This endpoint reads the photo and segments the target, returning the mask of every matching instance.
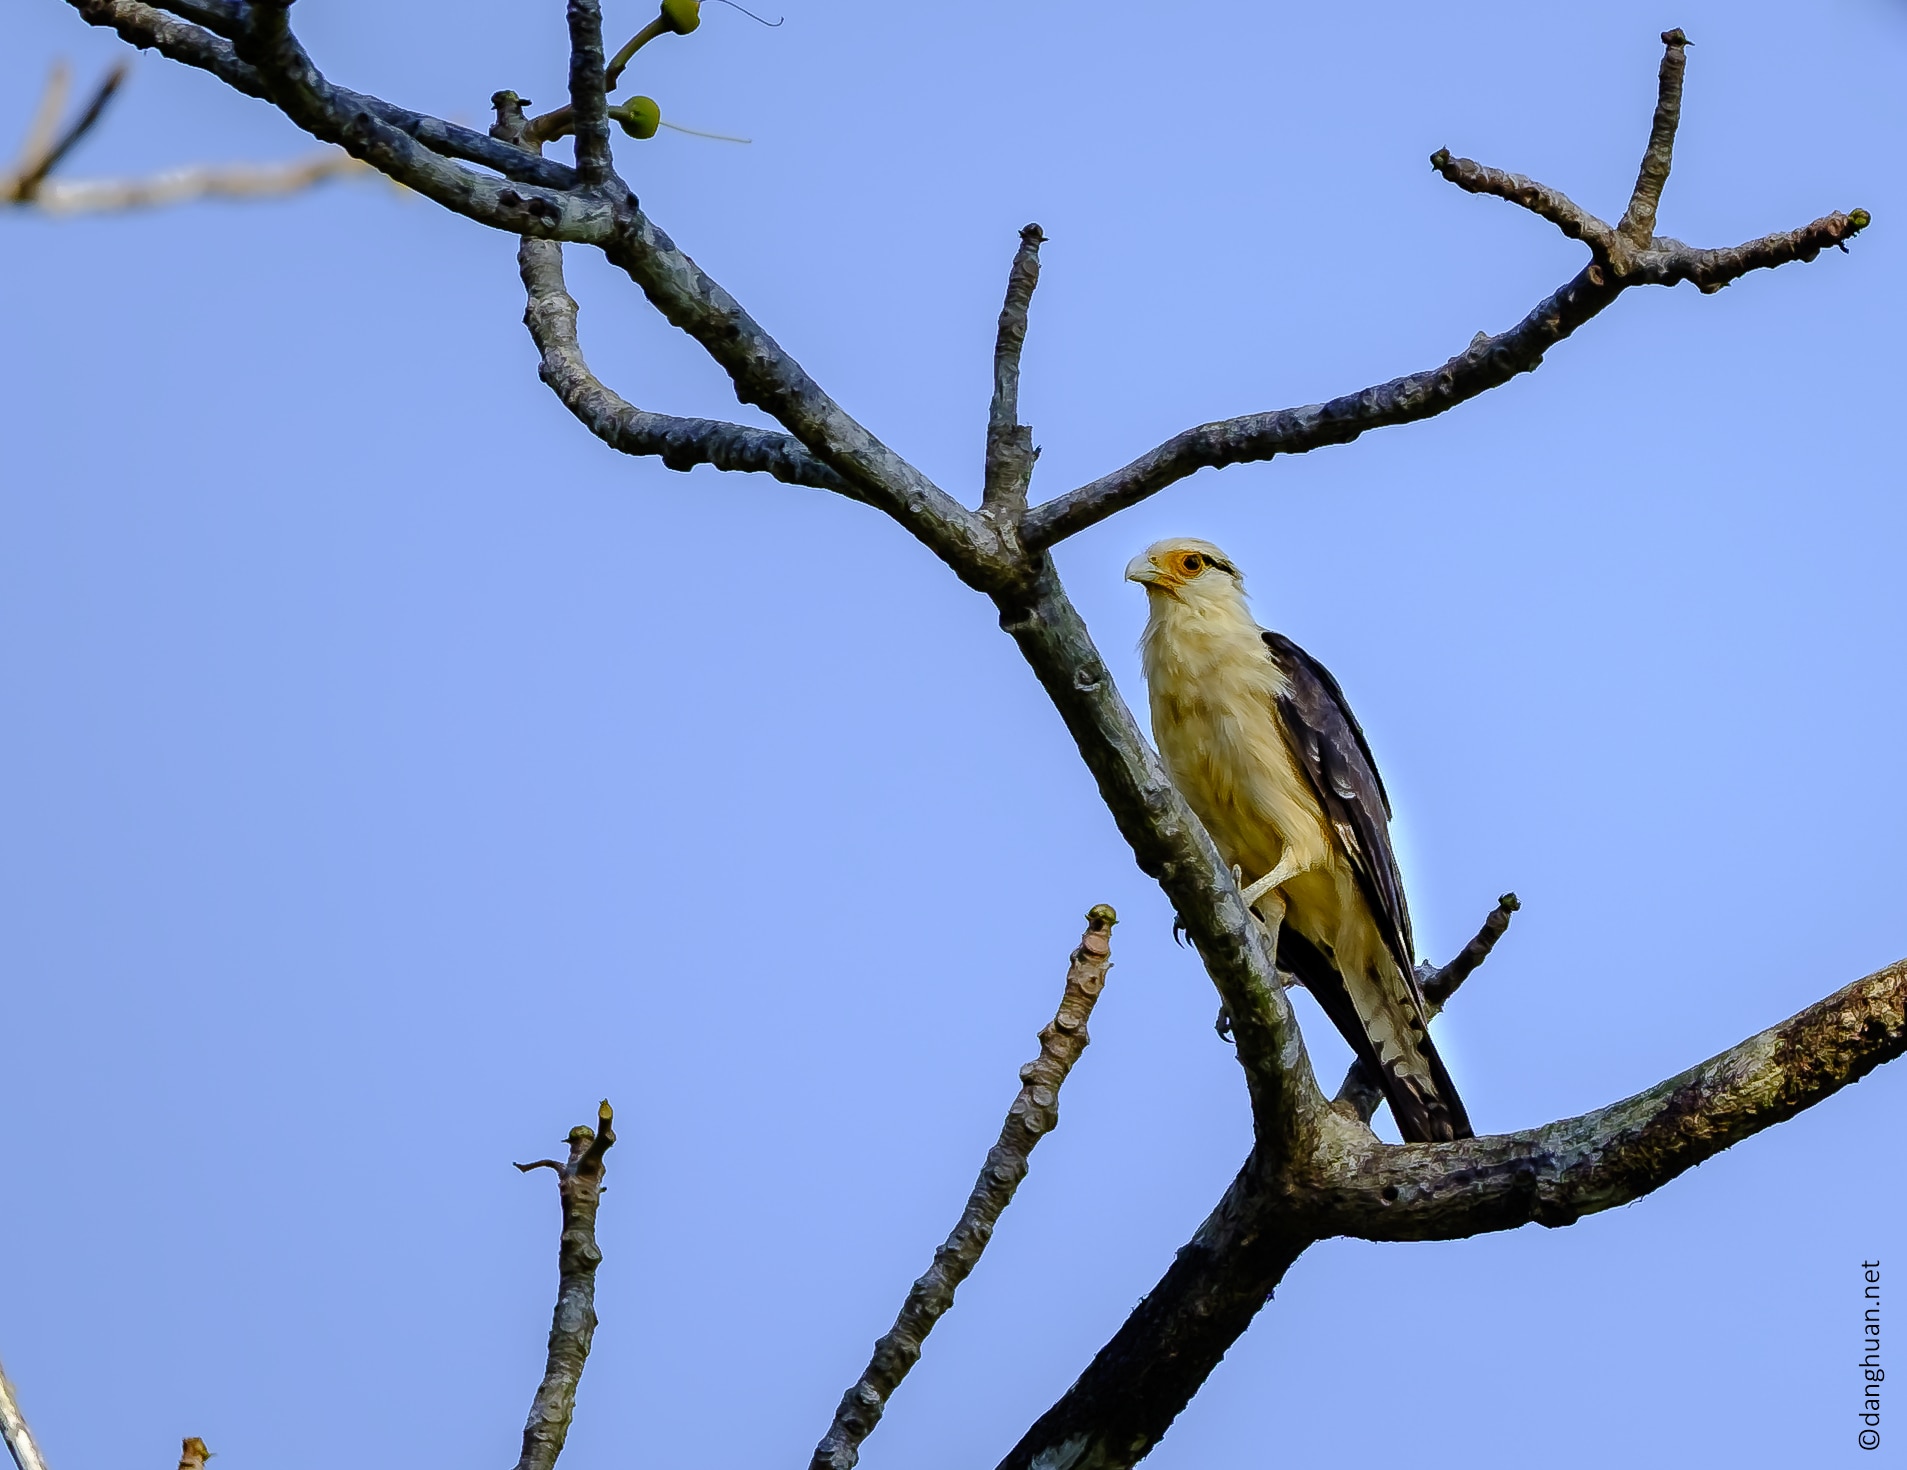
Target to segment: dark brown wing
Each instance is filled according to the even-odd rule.
[[[1403,885],[1389,837],[1390,803],[1364,735],[1332,674],[1290,639],[1266,630],[1262,638],[1287,683],[1278,710],[1316,796],[1352,864],[1365,899],[1377,917],[1390,950],[1415,993],[1413,937]]]
[[[1333,1023],[1380,1080],[1399,1130],[1407,1141],[1428,1142],[1473,1136],[1465,1109],[1427,1031],[1427,1011],[1416,979],[1411,929],[1403,885],[1389,837],[1390,804],[1364,736],[1333,676],[1290,639],[1265,631],[1264,642],[1287,684],[1277,711],[1314,792],[1353,868],[1364,898],[1377,920],[1396,963],[1396,975],[1347,975],[1289,924],[1280,929],[1279,962],[1306,985]],[[1386,1046],[1395,1046],[1388,1060],[1379,1060]],[[1393,1040],[1380,1046],[1380,1034]]]

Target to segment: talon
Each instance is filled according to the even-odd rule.
[[[1186,936],[1189,932],[1182,919],[1175,915],[1172,927],[1172,934],[1175,944],[1184,948]]]
[[[1215,1022],[1215,1029],[1221,1040],[1232,1041],[1232,1021],[1227,1007],[1221,1006]]]

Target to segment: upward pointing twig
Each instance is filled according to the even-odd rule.
[[[1649,140],[1630,202],[1618,226],[1619,234],[1636,245],[1647,246],[1653,238],[1658,205],[1671,169],[1674,140],[1678,130],[1688,39],[1679,28],[1662,33],[1661,40],[1666,48],[1659,68],[1658,97]]]
[[[47,1470],[31,1431],[19,1407],[14,1388],[4,1371],[4,1367],[0,1367],[0,1436],[4,1441],[18,1470]]]
[[[956,1290],[976,1266],[1000,1216],[1027,1172],[1030,1151],[1058,1122],[1057,1093],[1090,1040],[1086,1026],[1110,965],[1110,935],[1117,918],[1111,906],[1100,904],[1087,913],[1088,927],[1071,959],[1061,1003],[1053,1020],[1039,1033],[1042,1054],[1020,1070],[1023,1085],[987,1158],[955,1229],[935,1253],[934,1264],[912,1286],[893,1327],[877,1343],[867,1369],[842,1398],[831,1427],[814,1452],[809,1470],[850,1470],[857,1464],[860,1446],[878,1424],[888,1398],[918,1360],[925,1337],[952,1304]]]
[[[63,62],[55,66],[12,177],[4,182],[5,198],[17,204],[33,200],[44,181],[95,124],[128,74],[127,63],[116,63],[101,80],[87,104],[63,132],[57,131],[57,119],[67,92],[69,74]]]
[[[983,509],[1002,519],[1016,520],[1024,511],[1036,451],[1031,442],[1031,430],[1019,422],[1020,362],[1028,325],[1030,301],[1039,279],[1039,249],[1045,238],[1039,224],[1027,224],[1020,233],[1021,243],[1011,266],[1005,300],[999,317],[994,362],[994,383],[987,437]]]
[[[1477,933],[1451,961],[1439,968],[1426,963],[1418,966],[1417,975],[1431,1019],[1440,1012],[1459,986],[1487,959],[1509,926],[1511,916],[1521,908],[1514,892],[1502,896]],[[1371,1069],[1361,1059],[1352,1064],[1333,1103],[1352,1109],[1363,1122],[1368,1123],[1384,1100],[1381,1084]]]
[[[600,0],[568,0],[567,12],[571,49],[569,86],[578,173],[586,187],[607,183],[612,171],[606,97],[603,32]]]
[[[570,1131],[568,1161],[541,1160],[516,1166],[525,1173],[544,1166],[558,1173],[562,1213],[558,1295],[548,1342],[546,1369],[527,1421],[517,1470],[552,1470],[564,1446],[573,1414],[576,1392],[589,1353],[597,1320],[594,1305],[594,1277],[602,1258],[594,1232],[607,1150],[615,1141],[612,1108],[606,1099],[600,1104],[598,1129],[580,1125]]]

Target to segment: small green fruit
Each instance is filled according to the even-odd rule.
[[[659,128],[662,119],[659,106],[653,99],[646,96],[634,96],[610,110],[609,114],[628,136],[641,140],[653,139]]]
[[[686,34],[695,30],[700,24],[700,0],[662,0],[660,11],[661,18],[675,34]]]

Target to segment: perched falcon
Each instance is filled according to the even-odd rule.
[[[1391,808],[1365,738],[1334,677],[1291,640],[1257,626],[1248,608],[1240,574],[1218,548],[1202,540],[1162,540],[1129,563],[1125,574],[1148,593],[1149,617],[1141,642],[1155,741],[1172,779],[1245,885],[1244,896],[1271,929],[1279,963],[1308,988],[1359,1055],[1376,1070],[1403,1138],[1420,1143],[1472,1136],[1465,1110],[1427,1033],[1424,1001],[1415,977],[1411,924],[1388,829]]]

